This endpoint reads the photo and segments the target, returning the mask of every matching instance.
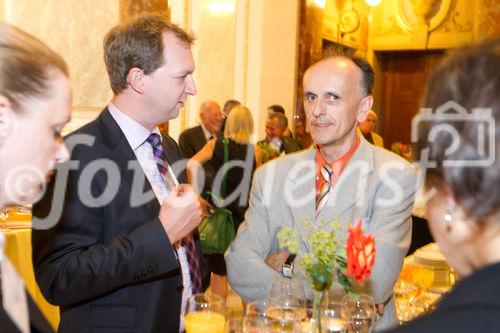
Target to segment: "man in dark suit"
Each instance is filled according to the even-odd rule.
[[[218,103],[214,101],[206,101],[201,105],[199,114],[201,122],[200,125],[185,130],[179,137],[179,145],[182,153],[185,158],[191,158],[207,143],[209,139],[214,138],[221,135],[220,131],[224,120],[224,116]]]
[[[188,159],[194,156],[210,139],[222,136],[221,130],[224,120],[224,116],[218,103],[214,101],[206,101],[201,105],[199,114],[201,122],[200,125],[185,130],[179,137],[179,145],[183,157]],[[204,183],[203,190],[204,192],[211,191],[215,173],[210,163],[206,163],[203,165],[204,173]]]
[[[159,135],[158,124],[177,117],[188,96],[196,93],[193,77],[194,63],[191,51],[192,37],[180,28],[166,21],[163,17],[151,15],[143,17],[112,29],[104,39],[105,62],[114,94],[113,99],[97,119],[68,136],[65,140],[71,148],[71,160],[59,167],[42,200],[33,207],[33,261],[37,282],[48,301],[60,306],[61,314],[58,332],[160,332],[177,333],[183,330],[182,314],[188,297],[193,293],[201,291],[202,258],[199,245],[192,232],[198,225],[202,216],[199,200],[181,172],[175,175],[176,163],[181,158],[179,148],[172,138]],[[56,225],[50,229],[37,231],[48,224]]]
[[[291,137],[285,136],[283,135],[288,127],[288,121],[285,115],[281,113],[275,112],[271,112],[268,114],[268,118],[266,122],[266,139],[262,140],[257,143],[260,145],[268,145],[281,154],[282,153],[286,154],[294,152],[303,149],[301,143],[297,140]]]

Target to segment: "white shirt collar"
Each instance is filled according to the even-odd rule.
[[[200,124],[205,136],[206,140],[208,141],[211,136],[214,137],[216,136],[212,135],[210,131],[208,131],[203,124]]]
[[[110,102],[108,106],[108,110],[124,134],[132,149],[134,150],[143,144],[151,133],[155,133],[160,134],[159,128],[157,127],[151,132],[140,124],[119,110],[114,104]],[[161,135],[160,138],[163,139]]]

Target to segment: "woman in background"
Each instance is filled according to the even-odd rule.
[[[461,278],[448,295],[444,296],[434,311],[396,330],[396,332],[500,332],[500,160],[500,37],[475,45],[461,48],[439,66],[429,79],[423,106],[434,111],[441,106],[445,105],[447,114],[437,117],[419,132],[419,139],[427,141],[425,147],[420,145],[421,158],[428,149],[428,161],[437,162],[437,167],[427,169],[426,190],[436,189],[436,193],[427,203],[427,216],[432,234],[449,263]],[[457,103],[471,114],[459,121],[450,121],[449,114],[457,113],[456,104],[445,104],[450,101]],[[471,113],[479,107],[492,112],[485,119]],[[463,161],[453,165],[446,165],[450,161]],[[483,160],[483,165],[469,165]],[[450,149],[456,143],[456,149]],[[493,158],[489,164],[487,158]]]
[[[61,57],[31,35],[4,23],[0,23],[0,210],[9,205],[30,204],[36,202],[42,194],[46,182],[55,163],[67,160],[69,155],[60,134],[61,128],[70,120],[71,100],[71,93],[66,65]],[[32,333],[52,331],[28,295],[29,313]],[[0,307],[0,331],[16,330],[11,320]],[[0,245],[0,258],[4,249]],[[4,234],[0,233],[0,244]]]
[[[253,172],[261,163],[261,156],[260,149],[250,143],[250,138],[253,131],[253,119],[249,109],[244,106],[239,105],[232,108],[226,121],[224,132],[224,137],[228,142],[228,163],[236,162],[243,163],[244,167],[240,166],[233,166],[227,172],[227,185],[224,198],[224,206],[232,212],[236,231],[244,218],[244,214],[248,206],[248,198]],[[214,185],[221,184],[222,178],[221,170],[224,164],[224,139],[213,138],[200,151],[189,160],[188,167],[191,184],[198,184],[198,174],[199,166],[206,162],[211,164],[216,175]],[[209,269],[212,273],[211,282],[211,291],[226,299],[228,293],[226,265],[222,254],[205,255]],[[220,188],[213,188],[211,193],[220,193]]]

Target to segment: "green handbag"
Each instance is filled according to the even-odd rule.
[[[202,252],[206,254],[223,254],[227,249],[235,237],[234,223],[231,211],[224,208],[217,208],[208,216],[203,219],[199,226],[199,237],[201,242]]]
[[[223,254],[227,249],[235,237],[235,230],[234,223],[231,211],[225,208],[218,207],[213,209],[210,215],[202,219],[198,229],[203,254]],[[223,169],[224,175],[221,192],[221,197],[224,198],[227,184],[227,175],[226,164],[228,160],[228,143],[227,139],[224,139],[224,158]],[[220,199],[221,204],[217,206],[223,206],[223,199]]]

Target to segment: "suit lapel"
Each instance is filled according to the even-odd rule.
[[[319,215],[319,219],[330,220],[337,217],[341,217],[359,201],[362,201],[362,198],[366,191],[368,184],[368,176],[373,173],[373,153],[370,144],[362,137],[360,137],[361,142],[356,152],[351,159],[334,186],[333,190],[326,203]]]
[[[307,250],[310,251],[307,244],[304,240],[309,237],[309,233],[304,227],[303,223],[305,219],[309,219],[314,225],[315,207],[315,153],[315,149],[310,149],[305,152],[305,159],[299,161],[299,163],[304,163],[302,167],[298,169],[298,172],[294,172],[294,168],[298,163],[289,170],[285,186],[285,195],[290,195],[286,199],[293,215],[293,222],[301,236]],[[298,203],[294,201],[298,199]]]
[[[187,178],[185,173],[186,167],[187,159],[179,163],[181,157],[178,147],[175,142],[172,138],[168,136],[164,136],[164,138],[162,141],[162,147],[166,158],[169,165],[172,169],[179,183],[187,183]]]
[[[153,193],[151,185],[146,176],[126,138],[122,131],[107,109],[105,109],[101,114],[99,120],[103,128],[105,142],[111,150],[111,158],[118,166],[120,173],[121,184],[122,190],[125,190],[124,186],[129,187],[128,191],[134,191],[139,190],[132,187],[131,180],[139,180],[143,184],[142,189],[143,193]],[[158,201],[154,195],[152,199],[147,201],[144,205],[151,213],[153,217],[157,216],[160,208]],[[128,167],[130,162],[135,163],[133,168]]]
[[[198,129],[196,133],[197,133],[195,141],[196,151],[199,151],[207,142],[207,140],[204,133],[202,128],[200,124],[197,128]]]

